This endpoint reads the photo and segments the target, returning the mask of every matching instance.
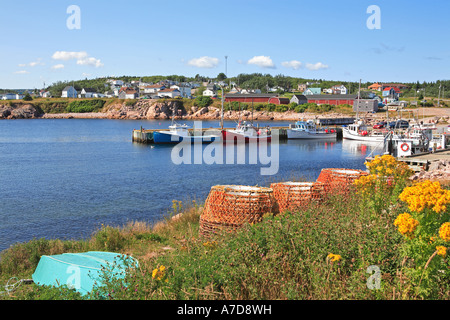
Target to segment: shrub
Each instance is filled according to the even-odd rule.
[[[105,103],[105,101],[100,99],[93,99],[91,100],[75,100],[69,103],[69,104],[66,109],[67,112],[80,113],[94,112],[98,111],[102,109]]]
[[[211,105],[213,103],[213,99],[207,96],[198,96],[195,98],[194,105],[195,105],[201,108],[207,107]]]

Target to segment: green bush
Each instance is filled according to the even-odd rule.
[[[213,102],[213,101],[214,100],[207,96],[199,96],[195,98],[194,105],[199,107],[202,108],[210,106]]]
[[[80,113],[94,112],[98,111],[102,109],[105,103],[105,101],[100,99],[94,99],[90,100],[77,100],[70,102],[66,109],[67,112]]]

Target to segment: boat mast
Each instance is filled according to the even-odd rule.
[[[359,82],[358,97],[358,101],[356,111],[356,120],[360,119],[359,118],[359,112],[360,98],[361,82],[361,78]]]
[[[224,111],[224,88],[225,87],[221,86],[222,91],[221,108],[221,121],[220,119],[221,130],[223,130]]]

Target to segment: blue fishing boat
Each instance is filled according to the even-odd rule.
[[[194,135],[189,131],[189,127],[185,124],[172,123],[168,131],[155,131],[153,135],[153,140],[155,144],[163,144],[178,143],[182,141],[189,141],[193,143],[197,142],[202,143],[210,143],[215,141],[221,138],[220,130],[217,135]]]
[[[83,294],[93,291],[94,285],[101,285],[101,276],[105,271],[117,278],[123,278],[126,272],[129,267],[136,267],[138,264],[137,260],[129,256],[110,252],[101,252],[91,251],[82,253],[65,253],[57,255],[46,255],[42,256],[32,276],[33,282],[39,285],[55,286],[59,287],[65,285]]]

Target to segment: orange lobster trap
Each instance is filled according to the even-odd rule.
[[[363,176],[368,175],[368,173],[364,171],[355,169],[337,169],[335,168],[331,169],[323,169],[317,181],[321,181],[325,183],[325,193],[343,194],[347,194],[350,190],[351,185],[355,182],[354,181]]]
[[[278,209],[280,213],[287,211],[293,211],[297,209],[308,205],[313,202],[320,202],[323,200],[325,192],[325,184],[321,182],[287,182],[283,182],[270,184],[278,205]]]
[[[205,202],[204,208],[200,218],[200,235],[207,237],[222,232],[231,232],[242,227],[246,223],[254,224],[261,221],[264,214],[273,212],[275,207],[275,200],[273,196],[273,190],[270,188],[247,186],[225,185],[213,186]]]

